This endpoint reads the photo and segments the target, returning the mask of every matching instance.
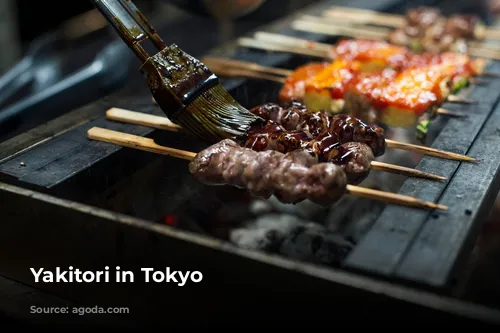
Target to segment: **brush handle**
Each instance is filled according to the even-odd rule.
[[[149,23],[141,12],[137,8],[131,0],[90,0],[94,5],[105,18],[108,22],[115,30],[128,47],[133,50],[137,57],[143,62],[149,58],[149,55],[139,43],[149,38],[160,51],[166,47],[154,28]]]

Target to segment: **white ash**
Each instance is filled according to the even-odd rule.
[[[296,204],[285,204],[279,201],[276,197],[272,196],[267,200],[273,207],[277,211],[282,213],[287,214],[295,215],[304,219],[310,220],[314,220],[323,219],[326,215],[329,208],[318,205],[309,200],[305,200]]]
[[[337,234],[331,232],[322,226],[310,221],[302,221],[298,216],[287,214],[266,214],[246,223],[242,228],[235,229],[230,232],[230,241],[241,247],[251,249],[264,251],[272,253],[277,253],[298,260],[328,265],[336,265],[344,259],[352,248],[353,244]]]
[[[272,204],[268,200],[264,200],[258,199],[257,200],[253,200],[250,204],[249,209],[251,213],[257,216],[273,212],[274,208]]]

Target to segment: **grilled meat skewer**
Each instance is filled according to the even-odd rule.
[[[408,10],[405,16],[405,20],[403,25],[390,32],[388,39],[391,43],[409,47],[416,52],[423,51],[434,53],[439,53],[449,51],[467,51],[467,41],[484,39],[485,26],[477,16],[471,15],[453,15],[449,17],[442,17],[440,12],[437,8],[423,7],[419,7]]]
[[[482,45],[477,43],[489,39],[498,39],[500,35],[498,29],[489,29],[479,17],[474,15],[456,14],[446,17],[442,15],[439,9],[430,7],[421,6],[415,8],[409,9],[404,16],[355,9],[337,8],[327,11],[325,16],[331,18],[346,19],[351,21],[356,24],[366,25],[371,24],[395,29],[389,33],[389,40],[396,44],[401,45],[408,46],[417,51],[438,52],[457,50],[461,52],[466,52],[468,48],[467,42],[475,42],[481,47]],[[475,49],[479,51],[482,49]]]
[[[312,201],[314,200],[321,205],[328,205],[338,200],[340,192],[382,201],[388,203],[421,208],[447,210],[448,207],[408,196],[345,184],[345,175],[340,167],[330,163],[311,164],[315,162],[308,158],[308,153],[304,154],[295,153],[287,155],[292,157],[280,167],[282,171],[290,171],[281,175],[273,174],[276,178],[270,178],[268,174],[259,174],[260,171],[269,171],[266,165],[274,161],[264,158],[259,161],[264,163],[256,168],[255,159],[256,155],[264,152],[256,152],[250,149],[241,147],[234,141],[226,139],[227,146],[221,146],[221,142],[207,149],[213,154],[196,153],[157,145],[152,139],[97,127],[92,127],[87,134],[90,139],[115,144],[131,148],[193,161],[199,157],[197,161],[191,167],[195,177],[199,175],[201,181],[205,180],[211,184],[245,186],[251,180],[255,182],[252,186],[254,190],[263,195],[279,192],[284,200],[290,202],[303,200],[304,196]],[[226,154],[229,150],[233,156],[240,155],[241,164],[225,164],[211,163],[213,157],[221,162],[233,161],[230,155],[228,160],[217,158],[217,154]],[[303,172],[299,171],[294,175],[295,168],[300,169],[309,164],[314,171]],[[274,151],[267,151],[267,155],[285,155]],[[285,183],[281,185],[268,182],[277,180]],[[228,184],[226,178],[236,183]],[[246,155],[252,158],[246,159],[242,157]],[[266,185],[271,187],[266,190]],[[228,165],[234,167],[228,169]]]
[[[307,147],[308,145],[312,147],[310,153],[317,157],[322,150],[329,154],[325,154],[332,162],[341,165],[348,174],[348,178],[351,183],[359,182],[366,174],[371,169],[399,174],[411,177],[416,177],[435,180],[446,180],[446,178],[441,176],[424,172],[414,169],[376,161],[373,161],[373,153],[367,145],[355,142],[339,145],[334,142],[338,141],[335,137],[328,134],[325,138],[320,138],[325,142],[311,146],[316,140],[303,132],[301,136],[308,138],[302,142]],[[167,118],[116,108],[111,108],[106,113],[108,119],[122,122],[135,124],[175,132],[179,132],[181,128],[170,122]],[[252,147],[255,150],[277,149],[282,152],[290,151],[300,146],[288,140],[278,147],[274,146],[266,146],[265,142],[260,144],[260,148]],[[299,131],[290,133],[283,133],[294,140]],[[250,141],[246,143],[239,140],[241,146],[252,142]],[[263,136],[267,136],[266,132],[262,132]],[[283,128],[282,132],[287,132]],[[272,140],[278,140],[272,137]]]

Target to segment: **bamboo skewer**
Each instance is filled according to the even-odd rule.
[[[244,77],[257,79],[261,79],[275,82],[284,84],[285,80],[285,77],[256,72],[249,70],[234,68],[217,65],[208,66],[214,73],[221,76],[232,77]]]
[[[335,54],[332,52],[334,45],[289,36],[275,33],[263,32],[255,32],[252,42],[246,41],[247,47],[277,52],[283,52],[302,55],[307,52],[310,52],[311,49],[317,51],[316,55],[310,54],[312,56],[322,58],[329,60],[335,60]],[[500,73],[488,72],[483,72],[480,76],[495,78],[500,78]],[[481,58],[481,52],[477,52],[473,51],[474,54],[470,54],[471,56]],[[381,40],[381,38],[371,38],[377,40]],[[245,47],[245,45],[241,44],[239,45]],[[276,44],[281,44],[280,46],[276,46]],[[322,57],[318,55],[322,53]],[[251,38],[247,38],[249,41]],[[352,37],[356,38],[357,36]]]
[[[447,102],[455,103],[468,104],[477,104],[477,101],[472,99],[467,98],[455,95],[448,95],[447,98]]]
[[[381,13],[376,11],[350,8],[334,7],[327,10],[324,14],[324,16],[334,18],[340,20],[344,20],[355,21],[364,24],[370,24],[383,26],[388,27],[397,28],[401,26],[405,23],[405,18],[399,15],[385,13]]]
[[[107,119],[127,123],[145,126],[162,130],[173,131],[177,132],[180,128],[180,127],[172,123],[164,117],[146,114],[139,112],[132,111],[116,108],[111,108],[106,113]],[[410,168],[376,161],[373,161],[370,166],[375,170],[383,171],[414,177],[436,180],[446,180],[445,177]]]
[[[240,67],[259,72],[270,74],[285,76],[285,77],[291,75],[294,71],[290,70],[265,66],[254,63],[238,60],[228,58],[224,58],[212,57],[207,56],[207,57],[202,58],[202,62],[209,67],[217,64],[225,66]]]
[[[240,46],[251,48],[258,48],[274,52],[281,52],[290,53],[290,48],[278,44],[272,43],[267,43],[263,45],[258,41],[254,39],[250,38],[239,38],[237,41]],[[309,56],[317,58],[327,58],[328,54],[320,50],[311,49],[307,48],[298,48],[298,47],[293,50],[293,53],[300,55]]]
[[[207,58],[204,62],[215,74],[228,77],[244,77],[268,80],[280,83],[285,83],[285,77],[282,77],[265,74],[267,71],[277,73],[282,69],[263,66],[254,63],[243,61],[233,61],[233,59],[223,58]],[[454,95],[449,95],[446,100],[451,103],[470,104],[476,104],[478,103],[474,100]],[[442,108],[437,108],[436,113],[441,115],[453,117],[466,117],[465,114],[453,112]],[[292,71],[288,70],[283,70],[288,76],[292,74]],[[259,72],[253,72],[252,69],[258,66]]]
[[[310,52],[309,56],[331,60],[335,60],[335,56],[332,51],[334,45],[279,34],[269,32],[259,31],[254,34],[253,39],[249,38],[244,43],[240,43],[240,46],[276,52],[285,52],[303,55]],[[500,78],[500,73],[485,72],[480,75],[485,77]],[[477,52],[473,49],[471,56],[480,58],[482,57],[481,52]],[[386,33],[379,30],[380,37]],[[370,38],[377,40],[382,40],[385,38]],[[326,28],[323,24],[321,32]],[[314,50],[318,52],[311,53],[310,50]],[[355,38],[360,36],[349,36]],[[277,44],[282,44],[279,46],[275,45]],[[260,44],[255,39],[261,42]],[[499,54],[497,51],[495,54]]]
[[[387,147],[394,148],[411,151],[419,152],[424,154],[433,156],[443,158],[443,151],[434,148],[417,145],[395,141],[386,138]],[[467,156],[456,153],[450,152],[445,152],[447,157],[450,159],[458,160],[460,161],[477,162],[477,159]]]
[[[126,147],[154,153],[159,154],[166,155],[190,161],[196,156],[196,153],[162,146],[155,143],[153,139],[97,127],[92,127],[88,132],[88,139],[110,143]],[[376,190],[351,185],[347,185],[346,190],[348,194],[369,198],[370,199],[382,201],[387,203],[420,208],[447,210],[447,206],[442,205],[422,200],[414,197]]]

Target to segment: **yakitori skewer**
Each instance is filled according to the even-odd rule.
[[[439,53],[446,51],[456,51],[463,52],[466,48],[466,53],[471,56],[487,59],[496,60],[500,60],[500,51],[493,50],[490,48],[482,48],[468,47],[464,45],[456,45],[447,47],[441,46],[438,50],[438,46],[429,45],[424,47],[423,40],[416,38],[408,41],[395,33],[400,32],[378,27],[342,25],[342,23],[331,19],[312,16],[305,16],[292,23],[292,27],[296,30],[337,37],[342,36],[354,38],[361,38],[377,40],[385,40],[397,45],[406,46],[410,48],[414,51],[421,51],[422,49],[428,52]]]
[[[460,154],[437,149],[429,147],[401,142],[393,140],[385,139],[386,145],[389,148],[401,149],[402,150],[418,152],[425,155],[428,155],[440,158],[468,162],[478,162],[475,158]],[[137,112],[126,110],[124,112],[118,111],[121,109],[111,108],[107,113],[107,117],[112,117],[111,120],[119,121],[136,124],[142,124],[137,122],[137,118],[142,118]],[[182,131],[181,127],[169,121],[169,120],[163,117],[161,121],[153,115],[149,115],[148,118],[152,116],[152,121],[148,121],[149,124],[156,124],[152,127],[163,130],[176,131]],[[155,103],[154,98],[153,101]]]
[[[385,139],[386,145],[387,147],[392,148],[410,151],[418,152],[423,154],[441,158],[459,161],[472,162],[477,162],[478,160],[472,157],[456,153],[446,151],[432,148],[424,146],[411,144],[403,142]],[[155,105],[157,103],[153,96],[152,101]]]
[[[166,155],[190,161],[189,168],[192,175],[204,183],[212,185],[229,185],[241,188],[246,188],[253,195],[267,198],[274,194],[280,201],[287,203],[295,203],[308,199],[322,205],[330,205],[337,201],[345,194],[350,194],[394,204],[426,209],[448,210],[446,206],[403,195],[360,187],[347,184],[347,179],[342,169],[330,163],[317,163],[307,158],[308,154],[303,154],[299,151],[284,155],[276,151],[257,152],[251,149],[240,147],[232,140],[226,139],[198,153],[161,146],[155,143],[152,139],[97,127],[93,127],[88,132],[89,139],[154,153]],[[288,174],[294,177],[283,177]]]
[[[158,116],[117,108],[112,108],[106,111],[107,119],[115,121],[145,126],[162,130],[171,131],[176,132],[180,130],[180,127],[172,123],[165,117]],[[441,176],[406,167],[375,161],[371,161],[370,166],[374,170],[384,171],[403,175],[411,177],[415,177],[436,180],[446,180],[446,178]]]
[[[277,75],[265,74],[267,67],[275,73],[277,69],[239,61],[234,62],[230,59],[222,59],[209,57],[202,60],[218,75],[229,77],[240,76],[270,80],[284,84],[277,98],[283,102],[296,99],[303,101],[312,111],[328,110],[334,113],[342,112],[350,114],[369,122],[380,122],[390,126],[404,127],[416,126],[418,138],[425,138],[429,121],[436,115],[442,115],[450,117],[465,117],[466,114],[451,112],[439,106],[442,102],[442,97],[446,93],[448,102],[474,104],[474,100],[449,94],[444,85],[439,82],[439,77],[435,77],[435,92],[431,91],[427,92],[418,88],[423,84],[421,75],[416,75],[415,70],[406,74],[409,78],[420,77],[420,81],[415,83],[415,89],[423,96],[419,100],[421,107],[412,102],[405,104],[407,109],[402,109],[403,104],[397,102],[396,107],[388,108],[392,105],[386,102],[387,107],[383,109],[377,109],[373,106],[381,105],[374,96],[367,96],[368,86],[359,91],[358,86],[363,82],[370,82],[361,73],[354,72],[350,66],[346,67],[347,63],[340,60],[334,61],[330,66],[326,63],[311,63],[298,67],[295,71],[290,73],[286,79]],[[387,98],[391,98],[390,91],[397,92],[397,87],[389,91],[391,84],[398,82],[387,83],[387,75],[372,73],[370,80],[378,82],[388,91]],[[405,87],[405,94],[399,94],[397,100],[401,101],[402,97],[409,94],[407,77]],[[401,82],[404,77],[403,73],[394,78]],[[372,100],[372,104],[367,105],[366,100]],[[363,76],[357,80],[356,74]],[[437,99],[428,99],[435,95]],[[428,97],[426,103],[423,97]],[[419,74],[426,72],[422,69]],[[428,91],[430,85],[426,83]],[[360,102],[354,102],[357,98]],[[433,77],[428,75],[429,80]],[[460,84],[459,80],[454,80]]]
[[[325,16],[344,21],[353,21],[359,24],[365,24],[376,25],[384,27],[401,28],[407,25],[413,26],[417,25],[423,28],[428,28],[438,22],[442,23],[447,33],[460,37],[472,40],[483,40],[487,39],[498,40],[500,37],[500,29],[493,27],[486,27],[484,23],[478,17],[471,15],[456,14],[448,17],[443,16],[438,8],[425,7],[423,6],[410,9],[403,15],[384,13],[378,12],[374,10],[333,6],[323,14]]]
[[[318,74],[327,67],[327,63],[312,63],[308,65],[301,66],[295,71],[271,67],[263,66],[254,63],[226,58],[206,57],[202,59],[206,65],[218,75],[229,77],[243,77],[267,80],[285,84],[291,81],[297,81],[296,76],[301,76],[301,81],[309,81],[314,82],[314,76]],[[446,100],[451,103],[470,104],[476,104],[476,101],[465,97],[448,94]],[[451,112],[442,108],[437,108],[435,113],[455,117],[462,117],[466,115]],[[306,69],[307,76],[297,73],[303,69]],[[294,95],[288,98],[302,98],[303,96]],[[310,67],[318,68],[316,70]]]
[[[416,63],[421,64],[432,61],[434,62],[444,55],[448,58],[451,56],[456,58],[461,57],[460,63],[465,60],[474,66],[474,77],[469,76],[469,80],[473,82],[477,76],[490,77],[500,77],[499,73],[488,72],[484,70],[487,64],[486,60],[480,58],[476,59],[471,59],[462,54],[450,52],[443,53],[442,55],[420,54],[416,54],[406,47],[394,45],[382,40],[365,39],[361,38],[351,39],[345,39],[335,44],[328,44],[274,33],[264,32],[256,32],[252,38],[247,37],[238,39],[239,46],[275,52],[281,52],[302,55],[307,55],[327,61],[340,59],[357,61],[361,63],[361,68],[363,72],[379,71],[388,67],[398,70],[412,66]]]

